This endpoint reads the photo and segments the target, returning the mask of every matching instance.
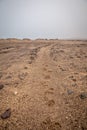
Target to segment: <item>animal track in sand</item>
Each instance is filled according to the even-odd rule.
[[[47,117],[41,124],[41,130],[61,130],[61,126],[59,122],[58,121],[56,122],[51,120],[50,117]]]
[[[52,96],[54,93],[53,89],[54,90],[53,88],[50,88],[44,92],[46,99],[49,99],[51,97],[52,99]]]
[[[46,81],[42,81],[41,84],[41,85],[45,86],[49,86],[48,85]]]
[[[50,100],[48,100],[47,105],[50,107],[55,105],[55,101],[52,99]]]
[[[53,91],[49,91],[49,90],[45,92],[45,95],[50,94],[54,94],[54,92]]]
[[[43,68],[43,70],[49,73],[53,72],[52,71],[52,70],[47,68]]]
[[[53,90],[55,89],[51,88],[49,90],[45,91],[44,95],[45,94],[44,100],[45,99],[47,105],[50,107],[55,105],[55,101],[53,100],[52,95],[54,94]]]

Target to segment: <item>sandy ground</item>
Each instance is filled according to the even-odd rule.
[[[7,109],[11,108],[11,115],[6,119],[2,119],[0,116],[0,130],[87,130],[87,41],[80,41],[46,40],[39,40],[33,41],[29,40],[28,42],[27,40],[21,41],[23,40],[17,42],[15,39],[13,41],[9,40],[0,40],[0,84],[3,84],[4,88],[0,89],[0,115],[2,115]]]

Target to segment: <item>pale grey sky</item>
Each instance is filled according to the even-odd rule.
[[[60,38],[65,39],[69,38],[74,39],[72,38],[83,39],[87,39],[87,0],[0,0],[0,38],[29,38],[33,39],[38,38]]]

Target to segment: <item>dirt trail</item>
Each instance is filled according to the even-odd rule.
[[[0,89],[0,116],[6,109],[11,108],[11,116],[4,120],[0,118],[0,130],[57,130],[87,130],[87,61],[87,43],[82,41],[41,41],[33,41],[30,43],[23,44],[19,43],[11,44],[10,43],[6,44],[5,43],[1,44],[1,48],[5,48],[6,53],[0,49],[0,61],[1,59],[0,66],[1,66],[0,71],[0,84],[4,84],[4,88]],[[15,49],[10,49],[7,53],[6,49],[9,44]]]

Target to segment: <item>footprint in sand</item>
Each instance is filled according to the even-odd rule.
[[[49,73],[53,72],[52,71],[52,70],[44,67],[43,70]]]
[[[55,105],[55,101],[52,99],[53,100],[49,100],[47,103],[48,106],[50,107]]]
[[[41,130],[61,130],[61,125],[57,120],[56,122],[51,120],[50,117],[47,117],[41,124]]]
[[[54,92],[49,90],[45,92],[45,95],[54,94]],[[51,89],[52,89],[52,88],[51,87]]]
[[[53,90],[55,89],[51,88],[49,90],[45,91],[44,95],[45,94],[44,100],[45,98],[46,104],[47,105],[50,107],[55,105],[55,102],[52,97],[54,93]]]

